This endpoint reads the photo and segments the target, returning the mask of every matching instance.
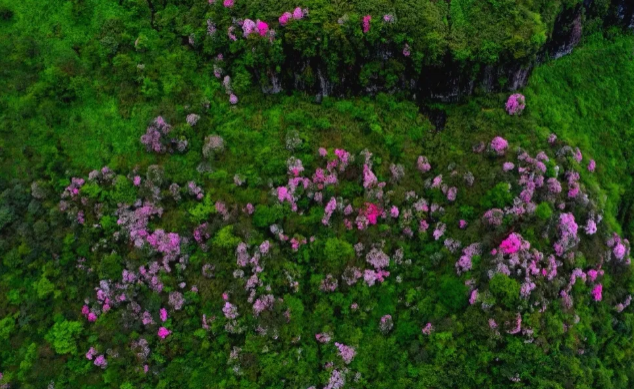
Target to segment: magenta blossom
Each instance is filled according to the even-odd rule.
[[[588,168],[588,171],[593,172],[595,171],[596,167],[596,162],[594,160],[590,160],[590,161],[587,168]]]
[[[295,8],[292,15],[294,20],[295,19],[298,20],[303,18],[307,12],[304,12],[300,7],[296,7],[298,8]]]
[[[620,260],[625,256],[626,250],[625,246],[621,243],[620,242],[616,244],[613,250],[613,252],[616,258]]]
[[[107,360],[106,360],[104,355],[100,355],[96,357],[93,364],[104,369],[107,367]]]
[[[356,353],[355,349],[349,346],[339,343],[335,343],[335,345],[339,350],[339,354],[347,365],[348,364],[355,358]]]
[[[243,32],[243,36],[246,37],[252,33],[257,32],[257,28],[255,22],[249,19],[245,19],[242,25]]]
[[[167,310],[165,308],[161,308],[159,314],[161,322],[165,322],[167,320],[168,316]]]
[[[283,26],[285,26],[288,22],[290,20],[294,17],[293,16],[290,12],[284,12],[278,19],[279,23]]]
[[[411,53],[411,49],[409,45],[406,43],[403,48],[403,50],[402,52],[405,57],[409,57]]]
[[[521,94],[512,94],[508,99],[506,105],[506,110],[509,115],[520,115],[525,108],[525,97]]]
[[[515,233],[512,233],[500,244],[500,248],[504,254],[513,254],[517,252],[521,247],[521,236]]]
[[[238,315],[237,307],[232,304],[228,302],[225,302],[225,305],[223,309],[223,312],[226,318],[231,319],[235,319]]]
[[[591,293],[595,301],[601,301],[602,299],[602,291],[603,289],[602,284],[599,284],[595,286]]]
[[[268,31],[269,31],[269,27],[267,23],[259,20],[257,22],[257,30],[260,35],[261,36],[265,36]]]
[[[157,334],[162,339],[164,339],[171,334],[171,331],[167,329],[164,327],[160,327]]]
[[[504,154],[508,147],[508,143],[504,138],[497,136],[491,142],[491,148],[499,155],[504,155]]]
[[[363,17],[363,31],[364,33],[368,33],[370,29],[370,25],[371,17],[370,15],[367,15]]]
[[[470,305],[472,305],[476,303],[478,296],[478,290],[476,289],[471,292],[471,294],[469,300]]]

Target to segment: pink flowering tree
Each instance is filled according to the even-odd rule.
[[[493,151],[498,155],[504,155],[506,151],[508,148],[508,143],[504,138],[497,136],[491,141],[490,146]]]
[[[508,99],[505,106],[507,113],[512,116],[516,115],[520,115],[526,107],[525,101],[525,97],[521,94],[517,93],[511,95]]]
[[[369,15],[365,15],[362,20],[362,26],[364,35],[370,31],[370,24],[372,17]]]

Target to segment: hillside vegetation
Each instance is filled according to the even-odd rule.
[[[212,52],[206,39],[206,17],[229,24],[232,14],[269,21],[296,7],[286,2],[237,3],[232,7],[204,2],[85,1],[37,2],[0,2],[0,106],[0,345],[0,388],[474,388],[630,388],[634,380],[631,295],[634,291],[630,259],[633,144],[634,38],[614,29],[587,36],[571,55],[537,66],[522,93],[526,108],[506,109],[509,93],[480,95],[455,104],[417,104],[399,93],[341,98],[324,96],[320,102],[298,91],[264,95],[251,71],[239,71],[249,58],[244,45],[260,43],[254,35],[226,49],[231,78],[215,77]],[[409,58],[433,62],[433,52],[482,63],[506,56],[536,56],[559,11],[580,2],[450,2],[416,2],[310,3],[288,32],[309,51],[310,35],[335,19],[332,34],[339,34],[335,16],[396,14],[401,44],[419,32]],[[602,19],[615,10],[608,2],[594,1],[596,9],[584,15],[586,25],[601,31]],[[445,125],[431,124],[426,112],[446,113]],[[419,30],[412,16],[435,19]],[[494,28],[477,14],[502,20]],[[332,39],[313,48],[327,54]],[[372,23],[369,33],[380,40],[382,32]],[[521,32],[514,45],[504,31]],[[363,38],[363,23],[349,36]],[[426,12],[402,13],[410,7],[424,7]]]

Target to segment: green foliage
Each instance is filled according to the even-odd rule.
[[[520,286],[517,281],[501,273],[497,273],[491,279],[489,283],[489,289],[498,302],[510,309],[514,309],[519,302],[520,290]]]
[[[55,289],[55,285],[51,282],[48,279],[45,275],[42,275],[40,279],[34,284],[34,288],[39,299],[44,299],[50,295]]]
[[[535,214],[539,219],[544,220],[549,220],[553,214],[553,210],[551,206],[548,202],[542,202],[537,206],[535,210]]]
[[[237,246],[241,239],[237,237],[233,234],[233,226],[226,226],[219,231],[212,239],[213,245],[220,248],[227,249],[233,249]]]
[[[493,208],[498,208],[503,209],[505,206],[510,205],[514,197],[510,190],[510,188],[508,184],[504,182],[500,182],[488,191],[485,195],[481,200],[481,206],[488,209]]]
[[[117,203],[132,204],[135,200],[136,192],[132,183],[130,180],[123,176],[120,175],[115,178],[114,185],[114,189],[111,194],[113,201]]]
[[[45,338],[51,345],[57,354],[73,354],[77,353],[77,347],[76,338],[82,331],[82,323],[75,321],[69,321],[63,320],[55,323],[48,332]]]
[[[15,329],[15,320],[12,316],[8,316],[1,319],[0,320],[0,340],[2,340],[6,342],[14,331]]]
[[[121,265],[122,261],[121,257],[115,253],[113,253],[103,257],[99,265],[98,274],[101,279],[115,279],[120,276],[123,269]]]
[[[355,253],[352,245],[345,241],[335,238],[330,238],[325,242],[324,253],[325,265],[330,269],[343,269],[349,260],[353,258]]]
[[[440,279],[438,291],[438,296],[442,304],[446,306],[451,312],[458,312],[466,306],[468,302],[465,297],[467,294],[467,288],[461,280],[451,275],[445,275]]]
[[[211,198],[208,192],[204,197],[202,202],[196,203],[196,205],[188,210],[192,221],[199,223],[209,218],[213,214],[217,212]]]
[[[273,224],[282,219],[284,215],[283,208],[279,205],[272,206],[272,207],[264,205],[258,205],[255,210],[253,217],[253,223],[258,227],[262,228],[267,227]]]

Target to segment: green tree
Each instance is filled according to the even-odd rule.
[[[520,287],[518,282],[504,274],[498,273],[489,281],[489,289],[496,299],[499,302],[507,308],[514,309],[517,305],[519,301]]]
[[[55,285],[49,281],[47,277],[44,275],[42,275],[39,281],[36,282],[34,286],[38,297],[39,299],[43,299],[45,298],[52,293],[55,289]]]
[[[76,340],[77,336],[81,333],[83,328],[82,323],[75,321],[67,321],[65,320],[60,322],[55,323],[46,335],[45,338],[52,346],[58,354],[76,354],[77,350]]]
[[[346,266],[347,261],[353,258],[355,253],[352,244],[337,238],[328,238],[324,248],[324,256],[326,261],[325,266],[334,270],[339,270]]]

